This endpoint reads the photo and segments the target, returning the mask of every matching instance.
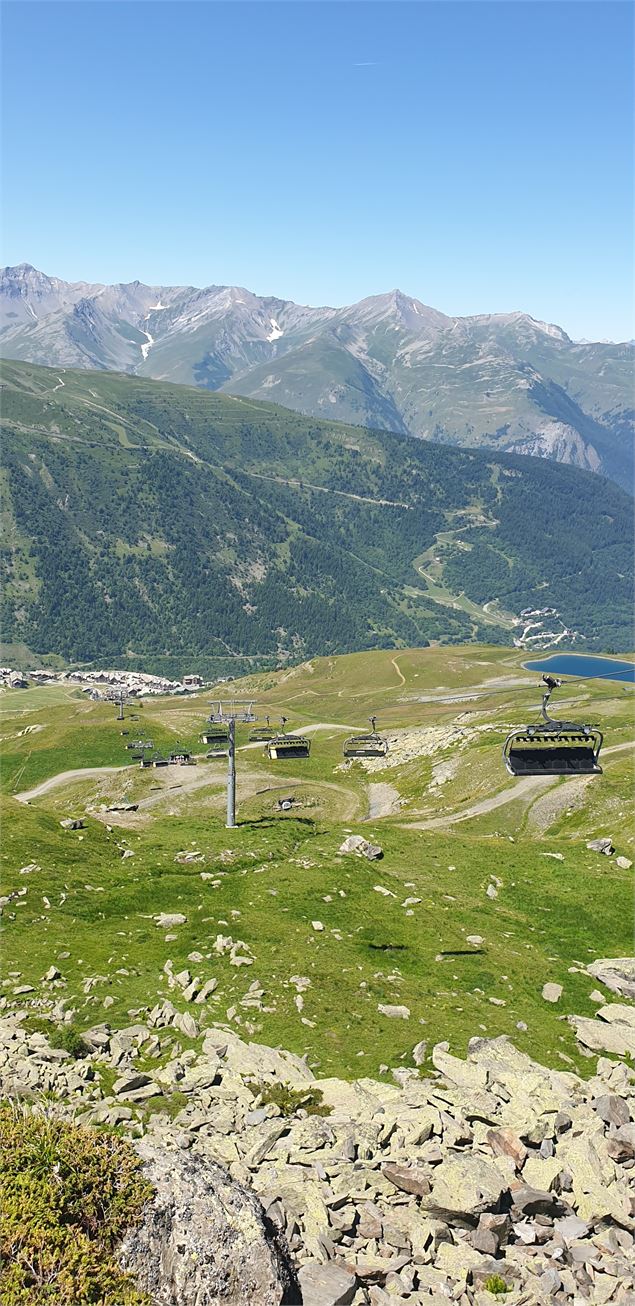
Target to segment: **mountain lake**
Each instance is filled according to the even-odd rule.
[[[553,655],[538,661],[527,662],[522,665],[528,670],[558,675],[573,675],[577,677],[600,678],[630,682],[635,682],[635,662],[628,662],[609,657],[572,653],[567,652]]]

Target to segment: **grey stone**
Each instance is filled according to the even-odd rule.
[[[628,1055],[635,1058],[635,1029],[626,1024],[616,1023],[612,1024],[602,1020],[597,1020],[573,1015],[568,1017],[569,1023],[573,1026],[578,1043],[592,1051],[605,1051],[618,1056]]]
[[[121,1267],[132,1274],[138,1286],[162,1306],[260,1306],[280,1306],[284,1302],[301,1301],[300,1291],[283,1238],[266,1219],[259,1200],[214,1162],[184,1151],[171,1151],[147,1137],[134,1144],[143,1162],[143,1173],[154,1189],[154,1196],[145,1208],[139,1225],[128,1234],[118,1252]]]
[[[610,856],[614,853],[615,849],[610,837],[604,837],[588,841],[586,846],[588,850],[601,853],[605,855]]]
[[[126,1096],[131,1092],[140,1088],[148,1086],[152,1083],[150,1076],[140,1072],[133,1072],[122,1076],[114,1082],[112,1091],[118,1096]]]
[[[578,1217],[574,1215],[570,1215],[554,1221],[554,1229],[560,1236],[565,1244],[581,1239],[587,1236],[589,1232],[589,1225]]]
[[[544,1271],[540,1276],[538,1280],[542,1292],[547,1296],[551,1296],[560,1291],[562,1284],[562,1280],[560,1275],[557,1270],[551,1268]]]
[[[555,983],[546,983],[542,989],[542,995],[543,999],[551,1003],[557,1003],[562,995],[562,986]]]
[[[302,1294],[302,1306],[346,1306],[354,1300],[357,1279],[354,1274],[338,1265],[332,1263],[324,1264],[314,1261],[310,1261],[301,1267],[298,1277]]]
[[[338,850],[340,854],[353,854],[364,857],[368,860],[377,860],[383,858],[383,849],[378,845],[373,845],[361,835],[350,835],[342,844]]]
[[[526,1183],[512,1189],[512,1199],[514,1208],[526,1216],[534,1216],[540,1214],[556,1214],[560,1205],[557,1196],[550,1192],[545,1192],[534,1188]]]
[[[491,1208],[495,1208],[509,1185],[499,1169],[492,1163],[475,1153],[449,1155],[435,1173],[431,1195],[422,1198],[422,1207],[431,1214],[439,1217],[448,1223],[472,1227],[477,1224],[479,1215]]]
[[[630,998],[635,998],[635,957],[630,957],[599,959],[587,966],[587,972],[612,991]]]
[[[618,1127],[629,1123],[631,1119],[631,1113],[626,1100],[614,1094],[608,1094],[595,1099],[594,1106],[596,1112],[605,1123],[614,1125]]]
[[[385,1164],[382,1173],[398,1190],[418,1196],[424,1196],[430,1193],[431,1187],[429,1180],[422,1170],[415,1166],[409,1166],[390,1164]]]

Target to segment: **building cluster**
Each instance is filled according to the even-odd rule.
[[[8,687],[18,689],[27,687],[27,678],[21,671],[7,667],[0,667],[0,683]]]
[[[123,692],[130,696],[165,694],[181,694],[194,691],[204,686],[203,678],[193,674],[184,676],[182,680],[175,680],[138,671],[107,670],[93,671],[57,671],[50,669],[40,669],[26,673],[8,668],[0,668],[0,682],[12,688],[26,688],[29,683],[39,686],[53,683],[78,685],[95,698],[106,697],[118,692]]]

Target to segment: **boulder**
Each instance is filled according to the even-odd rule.
[[[374,845],[360,835],[350,835],[342,844],[338,850],[340,854],[353,854],[364,857],[368,860],[376,860],[383,857],[383,849],[378,845]]]
[[[635,957],[623,957],[619,958],[599,959],[586,967],[587,972],[611,991],[623,996],[635,999]]]
[[[575,1030],[576,1039],[582,1046],[592,1051],[605,1051],[618,1056],[628,1055],[635,1058],[635,1028],[625,1023],[617,1022],[613,1023],[573,1015],[567,1018]]]
[[[60,826],[64,829],[71,830],[84,829],[85,825],[82,819],[65,818],[60,821]]]
[[[431,1187],[429,1180],[421,1168],[415,1166],[394,1164],[385,1164],[382,1171],[384,1177],[400,1191],[421,1197],[430,1193]]]
[[[468,1227],[476,1226],[480,1215],[488,1210],[496,1210],[502,1195],[509,1187],[508,1181],[496,1165],[475,1153],[465,1153],[448,1156],[435,1172],[433,1189],[430,1195],[422,1198],[422,1206],[426,1211],[450,1224]]]
[[[562,986],[555,983],[545,983],[542,989],[542,996],[544,1000],[553,1003],[557,1003],[562,995]]]
[[[135,1144],[143,1163],[143,1173],[154,1189],[154,1196],[144,1209],[139,1225],[129,1233],[119,1248],[119,1262],[158,1306],[276,1306],[303,1300],[282,1235],[273,1228],[255,1195],[233,1179],[221,1166],[197,1155],[169,1150],[146,1137]],[[331,1297],[332,1303],[351,1299]]]
[[[352,1272],[332,1263],[327,1264],[311,1261],[303,1265],[298,1274],[303,1306],[345,1306],[353,1301],[356,1290],[356,1277]]]
[[[181,913],[161,913],[154,917],[155,924],[162,928],[169,928],[186,923],[187,917]]]
[[[604,837],[587,841],[586,846],[588,850],[600,853],[610,857],[615,851],[614,846],[610,837]]]

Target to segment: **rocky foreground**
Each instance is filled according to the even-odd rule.
[[[317,1306],[391,1306],[432,1302],[491,1303],[501,1291],[507,1303],[635,1303],[635,1067],[601,1056],[591,1079],[538,1065],[504,1038],[471,1040],[466,1061],[450,1055],[444,1044],[434,1048],[435,1078],[422,1078],[417,1070],[402,1071],[400,1084],[316,1078],[302,1058],[241,1039],[220,1027],[205,1031],[201,1051],[184,1049],[156,1009],[144,1020],[118,1032],[100,1024],[83,1036],[91,1050],[77,1059],[23,1027],[24,1011],[0,1021],[0,1084],[5,1095],[47,1100],[47,1109],[83,1122],[121,1126],[133,1139],[157,1195],[121,1249],[121,1261],[161,1306],[280,1306],[283,1302]]]

